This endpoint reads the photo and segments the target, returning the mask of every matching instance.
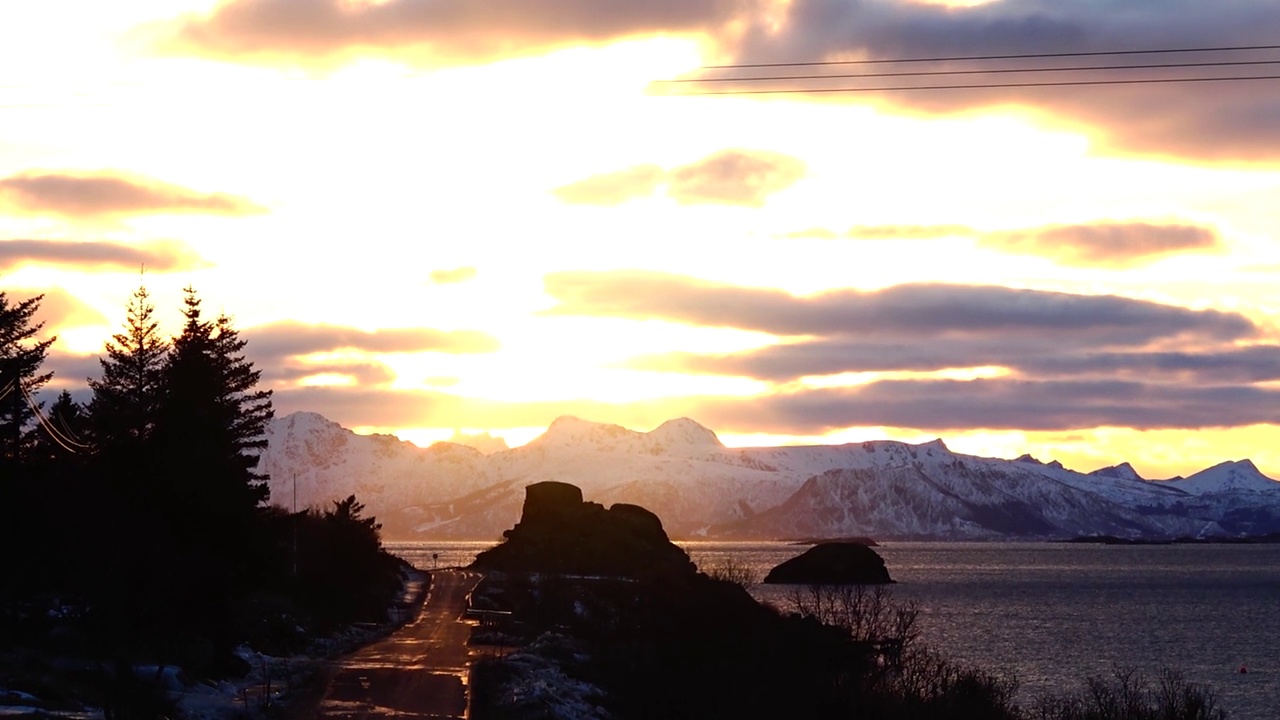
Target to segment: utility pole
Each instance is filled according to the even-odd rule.
[[[292,538],[292,554],[293,574],[296,579],[298,570],[297,557],[297,525],[298,521],[297,512],[297,484],[296,471],[293,474],[293,484],[292,493],[293,497]]]

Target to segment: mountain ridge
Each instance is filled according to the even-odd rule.
[[[296,487],[299,507],[320,506],[355,493],[392,538],[494,539],[519,516],[524,486],[549,479],[573,483],[602,503],[634,503],[655,509],[673,537],[765,538],[868,535],[880,538],[978,539],[1060,539],[1080,535],[1151,537],[1258,534],[1280,530],[1280,483],[1266,477],[1249,461],[1224,462],[1182,479],[1144,480],[1125,462],[1086,474],[1024,456],[1013,461],[953,453],[941,439],[915,445],[891,440],[833,445],[727,448],[711,430],[686,417],[670,420],[647,433],[562,415],[528,445],[487,454],[449,441],[423,448],[387,435],[359,435],[315,413],[297,413],[272,420],[258,469],[270,475],[271,501],[289,507]]]

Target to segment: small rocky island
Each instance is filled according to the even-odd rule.
[[[832,585],[861,584],[886,584],[895,582],[890,578],[883,559],[875,551],[863,544],[851,542],[830,542],[816,545],[801,555],[786,561],[775,567],[768,573],[763,582],[767,584],[809,584]]]

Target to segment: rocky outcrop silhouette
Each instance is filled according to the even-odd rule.
[[[567,483],[546,481],[528,485],[520,522],[504,533],[504,542],[478,555],[472,567],[485,571],[638,578],[665,576],[693,575],[697,570],[686,553],[670,541],[659,517],[640,506],[618,503],[606,509],[598,503],[584,502],[580,488]]]

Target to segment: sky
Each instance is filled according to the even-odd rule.
[[[1033,456],[1085,471],[1129,460],[1145,477],[1170,477],[1242,457],[1280,478],[1280,83],[1280,79],[918,91],[700,94],[728,89],[847,88],[859,80],[713,82],[705,78],[1007,68],[999,61],[705,69],[710,66],[1260,46],[1275,42],[1280,6],[1269,0],[1005,0],[953,3],[895,0],[120,0],[111,4],[50,0],[0,7],[0,288],[17,299],[43,293],[40,317],[54,344],[49,390],[81,395],[135,288],[145,283],[166,332],[179,330],[182,287],[195,287],[209,314],[231,314],[279,414],[312,410],[359,432],[388,432],[420,444],[484,433],[519,446],[564,413],[646,431],[673,417],[691,416],[734,446],[943,439],[953,451],[999,457]],[[1280,50],[1030,59],[1034,66],[1280,61]],[[1279,74],[1272,65],[1036,74],[1045,80]],[[1009,83],[1013,76],[930,76],[927,82]]]

